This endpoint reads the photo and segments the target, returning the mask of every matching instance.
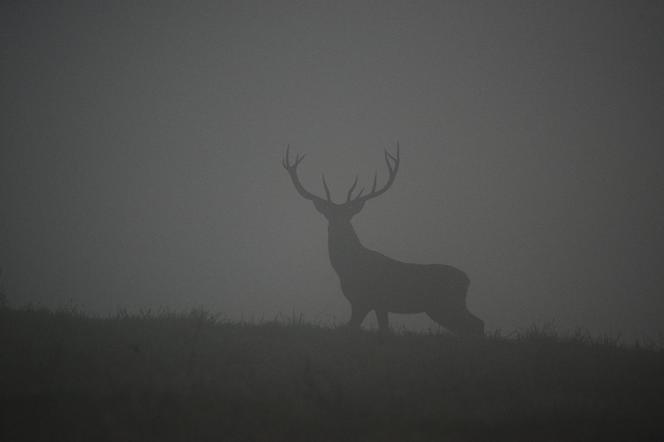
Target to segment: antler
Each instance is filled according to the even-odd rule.
[[[371,190],[367,195],[363,196],[364,188],[362,188],[356,196],[352,199],[352,193],[357,184],[357,176],[347,195],[347,203],[352,202],[365,202],[382,194],[390,188],[394,182],[399,168],[400,160],[399,144],[397,141],[396,155],[391,154],[387,149],[384,152],[385,161],[387,165],[389,175],[386,184],[380,189],[376,191],[377,181],[377,171],[375,174]]]
[[[388,190],[394,182],[399,168],[400,158],[399,144],[397,141],[396,155],[391,154],[389,151],[385,150],[384,155],[388,170],[388,179],[384,186],[376,191],[377,183],[377,171],[375,174],[371,190],[368,194],[363,196],[364,187],[353,197],[353,193],[358,183],[358,177],[356,176],[354,181],[347,193],[346,204],[358,202],[365,202],[382,194]],[[333,204],[329,188],[323,174],[321,177],[324,190],[326,195],[326,200],[309,192],[302,185],[297,174],[297,168],[306,155],[298,153],[292,163],[290,157],[290,145],[288,145],[284,156],[282,160],[282,165],[288,172],[297,191],[303,198],[314,201],[325,202]]]
[[[307,191],[302,185],[297,174],[297,167],[307,154],[297,154],[292,164],[290,161],[290,145],[288,145],[284,156],[282,160],[282,164],[289,174],[296,190],[303,198],[314,201],[326,201],[321,198]],[[327,201],[331,202],[330,192],[324,177],[322,176],[323,185],[326,193]]]

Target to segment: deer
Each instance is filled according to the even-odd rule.
[[[342,293],[351,305],[351,316],[347,325],[354,329],[359,329],[366,316],[374,310],[380,331],[389,331],[388,313],[406,314],[425,313],[438,324],[457,336],[483,336],[485,323],[468,311],[465,298],[471,281],[465,272],[450,265],[436,264],[417,264],[398,261],[363,246],[351,222],[352,218],[362,211],[366,202],[387,192],[394,183],[400,164],[399,142],[394,155],[385,148],[384,156],[388,171],[386,183],[377,189],[378,174],[376,170],[370,192],[364,194],[364,187],[355,193],[358,182],[358,175],[347,192],[345,202],[337,203],[332,200],[330,190],[323,174],[322,179],[325,199],[306,190],[300,181],[296,170],[306,155],[297,153],[292,161],[288,144],[281,163],[288,173],[297,193],[303,198],[312,202],[315,208],[328,221],[328,250],[330,262],[339,279]]]

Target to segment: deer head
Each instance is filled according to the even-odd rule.
[[[296,190],[302,197],[313,202],[314,206],[330,223],[349,222],[351,218],[361,211],[366,201],[379,196],[388,190],[394,182],[400,164],[399,145],[397,142],[396,156],[385,150],[384,155],[388,170],[388,179],[384,186],[377,190],[377,172],[375,173],[371,190],[368,194],[364,195],[364,188],[362,188],[354,195],[358,182],[357,175],[346,195],[346,201],[342,203],[336,203],[332,201],[331,194],[324,175],[322,175],[322,182],[326,197],[324,199],[306,190],[301,183],[297,174],[297,168],[306,155],[296,154],[295,159],[291,163],[290,152],[290,146],[287,147],[282,164],[289,174]]]

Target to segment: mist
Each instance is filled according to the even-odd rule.
[[[233,319],[266,319],[297,314],[319,323],[345,323],[351,313],[327,254],[327,223],[309,202],[299,197],[281,163],[286,146],[306,156],[298,170],[306,189],[323,196],[320,174],[324,173],[334,199],[340,202],[357,174],[361,185],[369,188],[376,170],[381,183],[387,176],[382,150],[401,146],[401,167],[391,189],[365,206],[352,222],[364,246],[404,262],[452,264],[469,274],[468,306],[490,329],[510,330],[537,322],[633,337],[662,335],[664,308],[664,221],[662,160],[664,103],[664,9],[656,2],[348,2],[243,2],[178,3],[3,2],[0,11],[1,46],[0,249],[3,289],[12,305],[76,305],[86,311],[104,314],[123,308],[184,310],[201,306]],[[394,327],[424,328],[436,326],[425,316],[390,316]]]

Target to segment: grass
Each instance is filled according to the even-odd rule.
[[[119,314],[102,318],[89,317],[73,309],[55,312],[33,308],[13,309],[0,307],[0,439],[10,441],[30,440],[57,441],[313,441],[544,440],[664,440],[664,352],[660,347],[626,347],[609,338],[594,338],[580,331],[564,336],[549,327],[532,327],[504,337],[497,334],[483,339],[461,339],[433,333],[384,334],[312,325],[295,316],[290,321],[253,324],[222,321],[208,312]]]

